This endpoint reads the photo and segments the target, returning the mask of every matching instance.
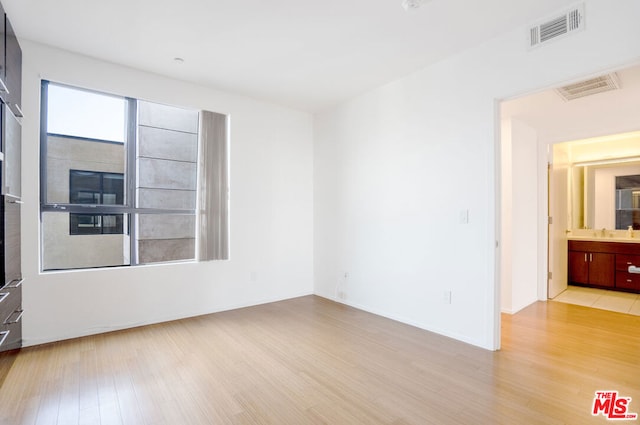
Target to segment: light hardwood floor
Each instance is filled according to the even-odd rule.
[[[590,415],[595,390],[618,390],[621,396],[633,397],[629,410],[640,413],[640,317],[559,303],[537,303],[513,316],[503,315],[503,350],[493,353],[311,295],[281,302],[24,349],[17,355],[0,388],[0,423],[5,424],[353,424],[606,424],[605,417]]]

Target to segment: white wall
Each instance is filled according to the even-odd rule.
[[[537,300],[538,265],[537,260],[537,227],[536,222],[538,211],[537,200],[537,134],[534,129],[517,119],[513,119],[504,124],[501,133],[502,154],[501,159],[501,196],[502,202],[501,221],[502,225],[501,234],[501,311],[513,314]]]
[[[525,50],[525,28],[506,34],[483,45],[365,94],[317,116],[315,128],[315,292],[332,299],[345,271],[349,274],[342,284],[343,302],[407,322],[487,348],[495,348],[499,345],[497,328],[499,295],[495,284],[496,186],[495,152],[499,129],[495,124],[495,99],[512,97],[636,61],[640,56],[640,28],[635,21],[640,12],[640,3],[633,0],[617,1],[615,9],[605,0],[588,0],[586,4],[587,30],[532,51]],[[460,210],[470,210],[469,224],[460,224]],[[445,303],[443,293],[452,290],[452,304]]]
[[[513,262],[512,258],[513,246],[513,233],[512,235],[513,217],[512,211],[513,203],[513,181],[512,122],[510,119],[501,120],[500,145],[500,191],[499,195],[500,201],[500,221],[499,238],[501,242],[499,247],[500,253],[499,257],[500,269],[501,311],[507,313],[513,313],[513,297],[512,278]]]
[[[24,296],[23,332],[25,345],[29,345],[277,300],[313,293],[313,176],[312,117],[308,114],[118,66],[21,40],[24,55],[23,72],[23,197],[24,203],[22,213]],[[230,261],[222,261],[54,273],[39,273],[39,171],[39,106],[40,78],[173,105],[209,110],[230,115],[230,176],[231,186]]]

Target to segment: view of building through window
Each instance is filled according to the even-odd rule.
[[[123,205],[124,195],[124,175],[120,173],[108,173],[95,171],[77,170],[70,170],[70,204],[98,204]],[[74,235],[95,234],[123,234],[123,214],[89,214],[75,213],[70,215],[70,234]]]
[[[43,152],[41,191],[42,203],[42,270],[51,270],[130,265],[195,259],[196,194],[199,112],[132,99],[104,94],[43,81],[43,126],[47,131],[40,144]]]

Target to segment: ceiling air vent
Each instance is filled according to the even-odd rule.
[[[578,83],[572,84],[556,89],[557,93],[566,101],[568,101],[598,93],[614,90],[618,89],[620,87],[617,75],[614,73],[586,80]]]
[[[533,25],[529,29],[529,48],[537,47],[549,41],[561,38],[565,36],[584,29],[585,22],[584,13],[584,2],[558,14],[551,18],[540,21]]]

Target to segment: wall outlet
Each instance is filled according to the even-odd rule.
[[[451,304],[452,302],[452,293],[450,290],[446,290],[443,294],[443,300],[445,304]]]
[[[348,272],[344,271],[345,272],[340,272],[339,276],[338,276],[335,295],[337,299],[345,299],[346,297],[346,286],[348,282],[349,274]]]

